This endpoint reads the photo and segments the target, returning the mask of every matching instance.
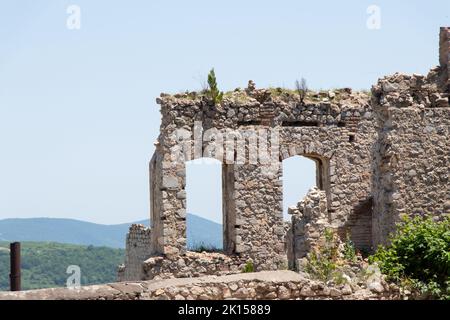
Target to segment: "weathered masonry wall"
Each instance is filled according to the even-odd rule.
[[[125,264],[126,268],[122,266],[119,270],[120,279],[142,279],[144,270],[143,269],[142,262],[148,259],[152,254],[151,229],[146,227],[142,225],[137,225],[135,224],[131,226],[126,238],[126,249]]]
[[[371,224],[371,206],[367,207],[365,212],[361,212],[359,204],[371,202],[371,149],[375,136],[368,96],[363,93],[353,93],[348,89],[319,93],[309,97],[306,103],[300,103],[298,95],[253,88],[251,82],[248,89],[233,92],[219,105],[213,106],[201,97],[186,95],[171,96],[163,94],[158,100],[162,112],[161,133],[156,144],[156,151],[150,163],[151,221],[151,258],[130,269],[140,271],[132,277],[126,266],[120,270],[120,279],[145,279],[239,272],[249,261],[258,270],[274,270],[288,268],[288,261],[285,224],[282,213],[283,204],[282,161],[292,156],[301,155],[314,160],[317,165],[317,186],[322,189],[326,199],[326,214],[329,224],[345,233],[350,231],[358,247],[367,248],[371,246],[371,234],[352,222],[352,215]],[[224,252],[211,257],[203,256],[210,266],[194,262],[194,254],[186,251],[186,178],[185,161],[201,157],[221,158],[223,165],[223,190]],[[232,136],[237,139],[230,142],[220,141],[220,148],[210,142]],[[232,151],[239,143],[244,143],[244,153]],[[251,141],[257,140],[258,149],[253,151]],[[183,157],[174,156],[174,150],[178,150]],[[194,139],[203,136],[199,145]]]
[[[444,90],[448,92],[450,89],[450,27],[441,27],[440,38],[440,43],[439,54],[440,64],[442,71],[444,83]]]
[[[289,267],[292,269],[297,269],[298,265],[297,260],[303,258],[317,246],[326,229],[331,227],[329,221],[327,206],[327,201],[325,192],[314,187],[308,193],[297,205],[289,208],[289,212],[292,216],[292,221],[290,230],[287,231],[291,234],[288,243],[288,255],[290,263]]]
[[[346,300],[393,299],[403,299],[409,297],[402,294],[398,288],[390,286],[385,282],[374,288],[368,283],[366,288],[362,288],[348,285],[334,286],[329,286],[324,283],[307,279],[292,271],[273,271],[267,272],[251,273],[218,277],[209,276],[197,278],[174,279],[139,282],[126,282],[82,287],[77,289],[58,288],[13,292],[0,292],[0,300],[170,300],[210,300],[233,299],[253,300],[260,299],[270,300],[307,299]]]
[[[318,186],[326,192],[329,222],[343,234],[350,233],[352,239],[358,248],[367,250],[372,246],[371,229],[371,219],[372,215],[371,208],[371,153],[373,143],[375,139],[375,131],[372,119],[372,110],[366,99],[362,97],[355,101],[343,102],[341,108],[337,109],[337,125],[318,127],[291,128],[281,133],[283,143],[280,151],[282,159],[295,155],[304,155],[318,162]],[[318,112],[311,108],[310,112]]]
[[[445,77],[446,68],[442,66],[431,71],[427,77],[416,75],[410,76],[397,74],[380,80],[373,90],[374,97],[373,102],[379,129],[379,134],[374,149],[374,211],[373,232],[375,243],[385,243],[389,233],[393,231],[394,224],[399,221],[402,215],[431,215],[437,218],[441,215],[450,213],[450,109],[448,101],[447,81]]]
[[[291,268],[312,248],[324,228],[334,228],[342,238],[348,234],[359,250],[369,250],[381,243],[385,243],[402,215],[433,215],[438,219],[441,215],[450,213],[450,109],[449,105],[450,79],[450,28],[440,28],[440,66],[431,70],[427,76],[397,74],[381,79],[372,89],[372,94],[343,89],[326,92],[309,93],[303,102],[297,92],[281,89],[257,89],[251,80],[247,89],[226,93],[221,104],[213,105],[204,95],[195,92],[173,95],[162,94],[156,101],[161,107],[162,120],[155,153],[150,164],[151,222],[150,248],[142,257],[152,254],[146,261],[133,258],[127,260],[131,265],[129,273],[127,264],[120,271],[121,279],[134,280],[236,273],[249,263],[258,271]],[[203,157],[220,159],[222,163],[224,251],[213,255],[188,252],[186,246],[186,161]],[[317,188],[313,190],[291,210],[292,223],[284,223],[282,214],[283,182],[282,161],[297,154],[316,161]]]

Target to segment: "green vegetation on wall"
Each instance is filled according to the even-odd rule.
[[[223,97],[223,92],[219,91],[217,83],[217,81],[214,69],[215,68],[211,69],[208,75],[207,81],[208,85],[208,89],[206,93],[211,102],[215,105],[219,104],[222,101]]]

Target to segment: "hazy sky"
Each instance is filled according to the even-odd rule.
[[[155,99],[160,93],[199,89],[209,69],[215,67],[220,87],[225,90],[246,86],[248,80],[253,79],[258,87],[269,86],[292,87],[296,78],[305,77],[312,88],[354,87],[368,89],[380,77],[397,71],[409,73],[426,73],[430,67],[438,64],[438,34],[440,26],[449,25],[450,1],[391,1],[281,1],[197,1],[27,0],[0,0],[0,218],[19,217],[67,217],[109,224],[138,220],[149,216],[148,181],[148,164],[159,129],[160,115]],[[220,167],[199,168],[191,165],[188,169],[188,210],[215,220],[220,220]],[[286,166],[285,189],[289,191],[285,205],[295,203],[315,181],[312,163],[308,160],[300,163],[290,162]],[[69,30],[66,25],[68,6],[74,4],[81,8],[81,30]],[[377,5],[381,10],[381,30],[367,29],[367,7]]]

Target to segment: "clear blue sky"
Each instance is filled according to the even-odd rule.
[[[31,0],[0,0],[0,218],[45,216],[54,217],[67,217],[109,224],[136,220],[148,217],[148,164],[159,129],[160,114],[154,98],[160,93],[199,89],[203,78],[211,67],[215,67],[220,86],[225,90],[245,85],[250,78],[259,86],[279,86],[292,87],[295,79],[304,76],[312,88],[352,87],[368,89],[379,77],[397,71],[409,73],[426,73],[429,68],[438,64],[438,32],[441,25],[449,25],[450,0],[418,1],[317,1],[193,1]],[[213,167],[203,170],[190,166],[188,181],[188,209],[217,221],[219,176]],[[294,203],[314,181],[312,167],[306,163],[288,165],[289,177],[298,176],[285,182],[285,188],[291,191],[287,202]],[[370,30],[366,27],[367,7],[373,3],[381,8],[381,30]],[[71,3],[81,7],[81,30],[66,29],[67,8]]]

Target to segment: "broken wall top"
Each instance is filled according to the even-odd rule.
[[[346,122],[350,122],[356,118],[364,117],[370,117],[371,108],[369,103],[370,99],[370,93],[364,92],[353,92],[349,89],[341,89],[332,91],[314,92],[309,91],[303,103],[295,90],[275,89],[248,89],[243,90],[239,89],[225,94],[222,103],[215,105],[211,104],[204,95],[196,93],[190,93],[171,95],[163,94],[157,99],[157,103],[161,105],[162,121],[161,127],[173,126],[179,128],[184,126],[192,127],[194,121],[201,121],[205,127],[226,128],[236,128],[242,126],[259,125],[297,127],[345,126]]]
[[[428,108],[445,108],[449,107],[449,94],[446,87],[446,70],[441,66],[431,70],[427,76],[415,74],[409,75],[398,73],[380,79],[377,84],[372,87],[372,105],[376,107],[389,107],[404,108],[413,107],[421,109]]]

